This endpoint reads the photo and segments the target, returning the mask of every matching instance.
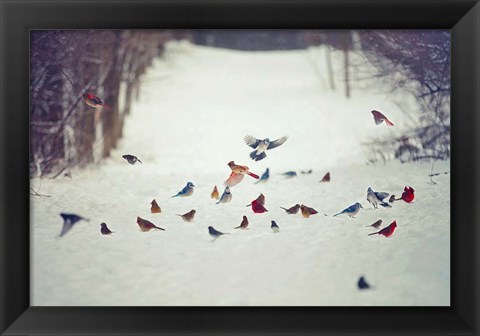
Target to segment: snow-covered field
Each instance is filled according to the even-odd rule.
[[[31,187],[52,197],[31,197],[31,304],[35,306],[148,305],[305,305],[323,306],[342,305],[395,305],[448,306],[450,302],[450,181],[448,174],[435,177],[436,184],[429,183],[430,164],[402,164],[395,162],[373,166],[368,165],[360,143],[374,135],[397,135],[407,122],[390,95],[380,93],[380,88],[354,93],[351,99],[345,99],[342,90],[329,91],[313,70],[307,58],[309,51],[243,52],[195,46],[185,43],[171,43],[167,49],[167,60],[158,60],[145,76],[139,101],[134,104],[126,122],[122,141],[111,157],[98,166],[72,172],[72,178],[31,179]],[[249,167],[260,176],[268,166],[271,176],[268,182],[256,184],[249,176],[232,189],[232,202],[218,205],[209,195],[215,185],[223,192],[222,184],[231,172],[227,164],[231,160]],[[416,199],[411,205],[399,200],[389,209],[374,210],[366,200],[367,187],[399,195],[407,184],[416,190]],[[247,133],[259,138],[289,136],[285,144],[268,152],[264,160],[255,163],[247,155],[253,150],[242,141]],[[77,223],[68,234],[58,239],[62,224],[60,212],[75,213],[91,220]],[[367,226],[379,219],[383,220],[382,228],[396,219],[398,226],[392,237],[366,236],[375,230]],[[298,214],[289,216],[279,206],[290,207],[297,203],[315,208],[320,213],[307,219]],[[354,219],[331,215],[358,201],[365,207]],[[267,214],[254,214],[247,205],[262,192],[266,197]],[[137,216],[150,220],[167,231],[141,232],[136,223]],[[383,111],[396,126],[374,125],[371,109]],[[183,198],[172,198],[190,180],[196,185],[194,195]],[[209,225],[229,234],[212,241],[206,230]],[[194,222],[188,223],[176,216],[192,209],[198,210]],[[144,164],[129,165],[121,156],[127,153],[137,155]],[[362,274],[374,289],[359,291],[357,281]],[[156,199],[162,210],[161,214],[150,214],[151,199]],[[240,223],[245,214],[251,223],[248,230],[234,230]],[[435,172],[450,171],[449,162],[436,162]],[[106,222],[114,235],[101,236],[100,222]],[[297,178],[286,179],[280,174],[288,170],[297,170]],[[278,234],[270,230],[270,220],[275,220],[281,229]],[[318,183],[328,170],[331,174],[331,183]],[[313,174],[303,175],[299,170],[313,169]],[[320,63],[318,72],[327,73]]]

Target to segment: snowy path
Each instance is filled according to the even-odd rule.
[[[342,92],[325,90],[306,59],[305,51],[253,53],[211,49],[180,44],[172,46],[167,61],[158,60],[144,79],[140,101],[135,103],[127,119],[123,138],[117,151],[99,167],[73,172],[73,179],[32,180],[32,187],[52,197],[32,198],[32,305],[393,305],[449,305],[450,269],[450,186],[449,175],[438,176],[436,185],[427,184],[431,164],[401,164],[392,162],[385,166],[365,166],[360,143],[375,131],[387,134],[398,130],[372,124],[370,109],[387,110],[398,128],[402,127],[402,115],[388,97],[372,93],[357,94],[350,100],[343,99]],[[232,190],[233,202],[217,205],[209,196],[215,184],[222,193],[222,182],[228,177],[230,160],[247,165],[259,175],[269,166],[272,178],[265,184],[256,184],[248,177]],[[366,187],[399,195],[405,185],[414,186],[417,199],[412,205],[397,201],[392,209],[371,210],[366,198]],[[246,134],[274,138],[288,135],[289,139],[283,146],[268,152],[266,160],[254,162],[247,157],[250,149],[241,141]],[[80,223],[61,239],[56,238],[61,228],[60,212],[72,212],[92,219]],[[373,231],[365,226],[383,218],[384,226],[396,219],[399,227],[392,237],[366,236]],[[299,215],[287,215],[279,206],[288,207],[301,202],[318,210],[319,214],[306,219]],[[358,200],[366,208],[353,219],[330,216]],[[135,221],[138,215],[166,228],[165,232],[140,232]],[[255,214],[245,206],[261,193],[265,194],[268,213]],[[192,197],[171,199],[189,180],[196,184]],[[283,171],[313,169],[313,173],[288,180],[279,175]],[[359,292],[355,282],[362,274],[376,289]],[[231,234],[212,241],[206,230],[209,225]],[[174,214],[197,210],[195,221],[187,224]],[[120,156],[126,153],[137,155],[144,163],[130,166]],[[98,225],[105,221],[115,234],[107,237],[100,235]],[[154,197],[162,209],[162,214],[149,214],[149,204]],[[232,230],[241,223],[242,215],[248,215],[250,230]],[[327,171],[331,171],[332,183],[317,183]],[[449,162],[436,163],[436,171],[449,171]],[[270,229],[271,219],[280,225],[280,233],[274,235]]]

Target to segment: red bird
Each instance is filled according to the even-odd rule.
[[[268,212],[268,210],[257,200],[253,200],[250,205],[247,206],[251,206],[254,213],[261,213]]]
[[[404,191],[402,194],[401,199],[408,203],[411,203],[414,199],[414,192],[415,192],[413,188],[405,186]]]
[[[87,92],[86,92],[82,94],[82,96],[86,104],[90,106],[95,108],[104,106],[105,105],[102,99],[100,98],[99,97]]]
[[[232,187],[239,183],[243,180],[245,174],[247,174],[252,177],[259,180],[259,176],[255,174],[250,172],[248,167],[235,164],[234,161],[229,161],[228,165],[232,171],[230,177],[223,183],[227,186]]]
[[[387,117],[380,112],[375,110],[370,111],[373,115],[376,126],[377,125],[381,124],[384,120],[388,126],[394,126],[394,124],[390,121],[389,121]]]
[[[371,235],[380,234],[386,236],[384,237],[389,237],[394,233],[395,229],[397,226],[396,220],[394,220],[390,225],[384,228],[377,232],[369,234],[369,236]]]

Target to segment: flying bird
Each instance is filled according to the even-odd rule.
[[[306,206],[302,204],[300,207],[301,211],[302,214],[304,218],[308,218],[312,215],[314,215],[318,213],[316,210],[310,207]]]
[[[187,222],[191,222],[194,218],[196,211],[197,210],[193,209],[192,210],[182,215],[178,214],[176,215],[182,217],[183,220]]]
[[[253,201],[252,201],[250,205],[246,205],[248,206],[251,206],[254,213],[261,213],[268,212],[268,211],[257,199]]]
[[[130,154],[124,154],[126,155],[122,155],[122,159],[123,157],[129,164],[133,165],[137,162],[143,163],[135,156]]]
[[[177,196],[184,197],[189,196],[193,194],[194,190],[193,188],[195,187],[193,183],[192,182],[188,182],[186,186],[180,191],[175,195],[171,197],[173,198],[174,197],[179,197]]]
[[[106,223],[102,222],[100,225],[101,227],[100,231],[102,235],[109,235],[113,233],[107,226]]]
[[[271,223],[271,228],[274,233],[278,233],[279,231],[279,227],[276,223],[276,222],[272,220]]]
[[[280,208],[286,211],[287,214],[297,214],[300,208],[300,204],[295,204],[295,205],[287,209],[288,208],[280,207]]]
[[[370,111],[373,115],[374,120],[376,125],[380,125],[384,120],[385,122],[388,126],[394,126],[394,124],[384,115],[380,112],[375,110]]]
[[[63,219],[63,226],[60,234],[59,237],[61,237],[67,233],[73,226],[75,224],[81,220],[89,221],[89,219],[84,218],[75,214],[60,213],[60,215]]]
[[[357,285],[360,290],[367,289],[371,288],[370,287],[370,286],[366,281],[364,277],[365,276],[361,276],[358,281]]]
[[[217,199],[217,201],[220,197],[217,187],[218,186],[215,186],[211,194],[211,198],[213,199]]]
[[[230,233],[225,233],[218,231],[211,226],[209,226],[208,229],[208,231],[211,237],[215,239],[223,235],[228,234]]]
[[[254,183],[256,184],[262,182],[266,182],[269,178],[270,174],[269,173],[269,168],[267,168],[265,172],[261,175],[260,179],[256,182]]]
[[[250,135],[244,137],[245,143],[249,146],[256,150],[250,153],[251,160],[258,161],[264,159],[266,156],[266,151],[277,147],[283,144],[288,138],[286,136],[273,141],[268,138],[262,140],[254,137]]]
[[[294,171],[287,171],[287,172],[280,174],[286,177],[287,178],[292,178],[297,176],[297,173]]]
[[[231,201],[232,199],[232,195],[230,189],[230,187],[226,186],[222,195],[220,199],[216,204],[222,203],[226,203]]]
[[[151,210],[150,208],[151,213],[161,213],[161,209],[159,205],[158,204],[154,198],[150,204],[151,204]]]
[[[377,209],[379,204],[384,207],[390,207],[392,206],[385,202],[384,203],[384,199],[388,197],[390,193],[382,192],[374,192],[370,186],[367,190],[367,201],[371,204],[373,205],[374,209]]]
[[[165,231],[166,230],[157,226],[151,222],[147,220],[137,216],[137,223],[141,230],[141,231],[146,232],[151,230],[152,229],[156,229]]]
[[[105,105],[102,99],[100,98],[99,97],[87,92],[84,92],[82,95],[84,101],[88,106],[93,107],[95,108],[104,106]]]
[[[322,179],[322,180],[319,181],[322,182],[330,182],[331,178],[330,179],[330,174],[331,173],[327,172]]]
[[[247,217],[244,215],[241,223],[240,226],[235,227],[234,229],[239,229],[239,228],[243,229],[247,229],[249,224]]]
[[[224,185],[231,187],[235,186],[243,180],[245,174],[247,174],[252,177],[259,180],[259,176],[250,172],[248,167],[246,166],[237,165],[233,162],[235,161],[229,161],[228,165],[232,171],[230,176],[229,177],[224,183]]]
[[[369,236],[377,234],[382,235],[386,237],[390,237],[394,232],[397,225],[396,221],[394,220],[390,225],[380,230],[380,231],[369,234]]]
[[[343,214],[347,214],[349,217],[354,218],[355,218],[354,216],[358,213],[360,209],[363,209],[362,205],[358,202],[352,205],[340,212],[334,215],[334,217]]]
[[[380,220],[378,220],[372,224],[366,227],[380,228],[379,227],[381,226],[382,222],[381,218]]]

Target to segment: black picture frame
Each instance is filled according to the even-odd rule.
[[[395,1],[359,0],[292,1],[164,1],[104,0],[98,1],[58,0],[0,0],[1,47],[0,116],[0,261],[0,332],[4,335],[115,335],[119,334],[198,335],[268,335],[345,334],[479,335],[479,203],[479,163],[480,3],[470,0],[449,1],[445,0]],[[353,29],[451,29],[452,47],[452,93],[451,242],[451,307],[162,307],[29,307],[29,166],[28,158],[29,140],[28,106],[29,88],[29,29],[162,29],[166,28],[203,29],[211,28],[270,29],[318,28]]]

